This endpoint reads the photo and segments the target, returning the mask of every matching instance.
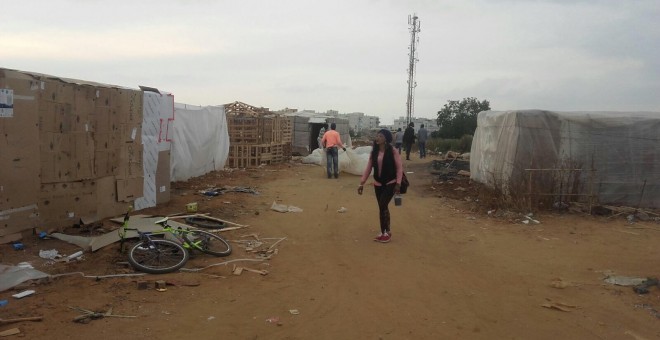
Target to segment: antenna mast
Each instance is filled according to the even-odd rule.
[[[417,15],[413,13],[412,18],[409,14],[408,19],[409,29],[411,36],[409,51],[408,80],[407,106],[406,127],[410,124],[414,115],[414,90],[417,85],[415,79],[416,63],[418,62],[417,53],[417,45],[419,41],[418,33],[420,32],[420,22]]]

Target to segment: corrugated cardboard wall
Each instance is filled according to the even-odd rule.
[[[13,96],[13,105],[3,104],[0,116],[0,231],[0,237],[37,227],[44,229],[68,226],[82,218],[89,221],[116,215],[126,210],[129,203],[142,195],[143,177],[141,132],[143,96],[140,90],[123,89],[95,84],[74,83],[43,75],[0,69],[0,88],[6,96]]]

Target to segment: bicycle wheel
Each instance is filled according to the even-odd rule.
[[[207,254],[218,256],[226,256],[231,255],[232,249],[228,241],[221,237],[212,233],[200,230],[191,230],[183,234],[186,241],[192,249],[197,249]]]
[[[226,226],[224,222],[216,221],[205,218],[201,216],[196,217],[189,217],[185,218],[186,224],[194,226],[199,228],[210,229],[221,229]]]
[[[140,242],[131,248],[128,254],[128,261],[137,270],[153,274],[159,274],[173,272],[185,265],[189,258],[189,253],[184,247],[177,243],[169,240],[153,239],[154,240]]]

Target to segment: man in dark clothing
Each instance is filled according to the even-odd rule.
[[[406,160],[410,160],[410,153],[412,145],[415,143],[415,139],[414,124],[412,121],[406,129],[403,136],[403,141],[405,149],[406,155]]]
[[[425,129],[424,124],[421,124],[420,128],[418,131],[417,137],[418,141],[418,146],[420,157],[421,158],[426,158],[426,142],[428,138],[428,132],[426,128]]]

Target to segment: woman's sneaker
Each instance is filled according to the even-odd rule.
[[[383,234],[379,239],[378,241],[382,243],[386,243],[390,242],[391,238],[391,235],[387,234]]]
[[[374,237],[373,241],[374,240],[375,241],[380,241],[384,234],[379,234],[378,236]]]

